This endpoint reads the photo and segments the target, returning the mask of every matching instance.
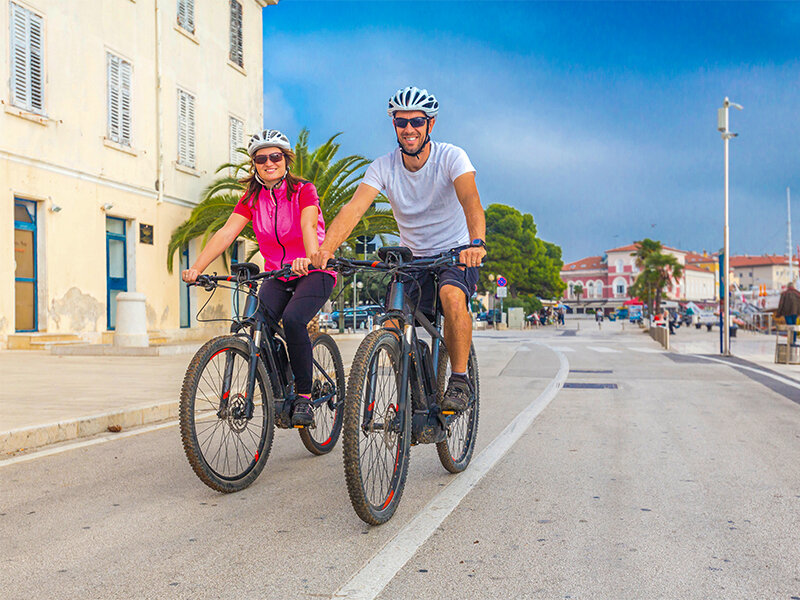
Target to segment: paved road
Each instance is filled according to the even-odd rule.
[[[413,447],[410,472],[400,508],[393,520],[378,529],[365,526],[351,510],[343,479],[340,452],[312,458],[292,432],[279,431],[266,470],[251,488],[234,495],[219,495],[198,482],[184,458],[176,427],[0,467],[0,583],[3,598],[329,598],[359,574],[360,589],[380,598],[800,598],[800,389],[787,382],[767,388],[757,374],[688,356],[663,353],[647,336],[608,325],[601,332],[585,324],[580,332],[548,330],[529,333],[477,333],[476,342],[481,370],[482,404],[478,453],[514,434],[521,436],[477,482],[445,474],[432,447]],[[414,533],[423,530],[460,484],[465,496],[428,537]],[[569,364],[568,384],[609,384],[605,387],[561,389],[548,404],[547,391],[565,361]],[[539,413],[529,428],[506,427],[521,415]],[[392,539],[411,540],[406,564]],[[386,566],[397,574],[385,583],[376,574]],[[491,448],[473,463],[486,464]]]

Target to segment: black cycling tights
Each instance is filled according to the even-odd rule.
[[[259,298],[268,315],[277,323],[282,317],[290,362],[295,379],[296,393],[310,394],[312,390],[312,347],[306,326],[328,299],[334,287],[334,278],[329,273],[313,272],[305,276],[286,281],[271,279],[264,282],[259,291]]]

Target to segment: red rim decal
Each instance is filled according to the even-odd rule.
[[[389,495],[383,506],[381,508],[382,510],[386,508],[390,503],[392,499],[394,492],[394,490],[392,490]]]

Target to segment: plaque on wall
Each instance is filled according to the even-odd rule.
[[[141,222],[139,227],[140,235],[140,243],[144,244],[153,245],[153,225],[141,224]]]

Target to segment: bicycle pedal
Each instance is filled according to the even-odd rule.
[[[441,414],[448,416],[452,416],[452,415],[456,414],[456,412],[451,410],[444,410],[440,412],[442,413]]]
[[[305,425],[294,425],[293,428],[298,429],[302,429],[308,427]]]

